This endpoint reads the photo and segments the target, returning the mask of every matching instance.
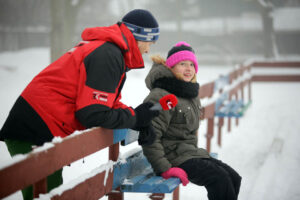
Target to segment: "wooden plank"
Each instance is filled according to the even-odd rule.
[[[218,126],[218,135],[217,142],[220,147],[222,146],[222,127],[224,124],[224,118],[223,117],[219,117]]]
[[[179,192],[180,194],[179,190],[180,186],[179,186],[174,190],[173,195],[173,200],[179,200]]]
[[[209,152],[210,154],[211,148],[211,140],[214,134],[214,118],[209,118],[207,121],[207,133],[206,135],[207,139],[206,144],[206,148],[207,152]]]
[[[212,118],[214,117],[215,109],[215,103],[211,103],[211,104],[205,106],[204,109],[204,117],[205,119]]]
[[[296,82],[300,81],[300,75],[255,75],[253,76],[252,77],[252,81],[257,82]]]
[[[153,173],[151,176],[143,175],[142,175],[135,177],[126,179],[126,183],[122,184],[121,189],[122,192],[129,192],[148,193],[170,193],[174,191],[180,184],[181,182],[179,178],[173,178],[165,179],[160,176],[154,176]]]
[[[72,188],[68,189],[70,190],[66,190],[61,194],[57,194],[52,197],[51,200],[70,200],[68,199],[77,200],[87,199],[92,200],[96,200],[104,196],[104,195],[109,193],[112,189],[113,177],[113,173],[111,172],[108,173],[108,177],[106,181],[106,185],[104,185],[105,175],[106,171],[103,172],[98,174],[80,183]]]
[[[199,88],[199,98],[211,97],[213,95],[214,89],[214,82],[210,82],[208,83],[207,83],[203,85]]]
[[[46,194],[47,192],[47,178],[44,178],[33,185],[33,197],[35,198],[39,197],[39,194]]]
[[[241,82],[234,87],[235,88],[230,89],[229,94],[229,99],[232,99],[232,96],[236,96],[237,97],[239,89],[243,88],[242,87],[242,82]]]
[[[298,67],[296,68],[300,67],[300,62],[298,61],[272,61],[274,62],[270,61],[256,61],[251,64],[252,67],[268,67],[273,68],[278,67],[282,68],[283,67]]]
[[[234,80],[237,78],[237,70],[235,70],[229,73],[229,83],[230,85],[233,81]]]
[[[24,160],[17,162],[13,165],[7,167],[1,170],[0,171],[0,198],[2,198],[17,191],[35,183],[58,170],[74,161],[98,151],[109,146],[113,144],[113,131],[108,129],[101,128],[97,128],[90,131],[74,136],[65,139],[60,143],[55,143],[53,147],[49,148],[45,151],[35,152],[29,153],[28,157]]]
[[[140,181],[140,179],[143,179],[144,175],[147,174],[153,173],[153,171],[150,165],[150,164],[143,154],[142,150],[140,150],[132,155],[125,160],[127,161],[123,163],[119,163],[114,166],[114,178],[113,189],[115,189],[122,185],[122,184],[127,177],[135,177],[137,178],[130,180],[133,181]],[[142,175],[139,178],[138,175]]]

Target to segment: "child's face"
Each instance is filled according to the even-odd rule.
[[[195,70],[194,63],[192,61],[186,60],[178,63],[173,67],[170,69],[172,70],[174,74],[179,74],[182,78],[184,81],[189,82],[192,80],[195,74]]]

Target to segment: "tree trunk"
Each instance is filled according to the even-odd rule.
[[[52,26],[50,39],[51,43],[51,63],[57,59],[64,53],[69,49],[71,49],[74,45],[73,40],[75,32],[76,24],[76,19],[79,7],[81,6],[82,0],[75,4],[71,2],[75,2],[71,0],[51,0],[51,24]]]
[[[259,2],[260,9],[263,25],[264,37],[263,35],[264,52],[264,56],[267,58],[273,58],[276,56],[277,52],[276,40],[275,35],[273,19],[272,13],[273,11],[273,6],[270,2],[261,0],[257,1]]]

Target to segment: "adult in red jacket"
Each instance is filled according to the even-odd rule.
[[[149,125],[152,118],[158,115],[158,111],[150,111],[151,104],[147,103],[142,104],[134,109],[125,105],[120,102],[121,96],[121,90],[126,78],[126,72],[131,69],[144,68],[144,64],[142,54],[146,53],[150,50],[150,46],[158,39],[159,33],[158,23],[150,12],[145,10],[137,9],[130,12],[124,16],[121,22],[108,27],[100,27],[88,28],[83,31],[82,36],[83,41],[62,56],[39,73],[29,84],[22,93],[13,106],[5,123],[0,132],[0,139],[5,141],[11,154],[22,153],[26,153],[24,149],[20,152],[16,152],[16,146],[23,146],[25,142],[31,145],[40,145],[47,141],[51,141],[53,137],[65,137],[71,134],[76,130],[99,126],[112,129],[117,128],[129,128],[140,129]],[[16,145],[15,141],[20,143]]]

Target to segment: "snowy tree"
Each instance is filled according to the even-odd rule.
[[[51,63],[55,60],[74,45],[73,43],[73,39],[75,31],[77,15],[79,9],[84,0],[51,0],[51,36],[50,45],[51,43]]]
[[[268,0],[258,0],[258,6],[259,4],[262,19],[264,35],[263,37],[264,47],[264,56],[267,58],[275,58],[278,53],[276,42],[274,27],[274,21],[272,13],[273,13],[274,7],[272,3]]]

